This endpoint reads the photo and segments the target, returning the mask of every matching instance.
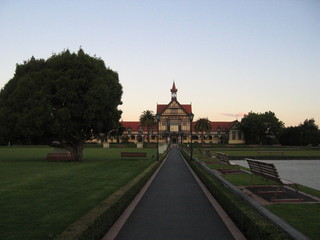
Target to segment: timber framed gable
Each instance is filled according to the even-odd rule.
[[[172,117],[176,116],[179,117],[184,116],[188,116],[188,113],[178,101],[174,100],[172,100],[163,111],[159,113],[160,115],[164,116],[168,116]]]

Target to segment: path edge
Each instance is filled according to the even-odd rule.
[[[114,240],[119,233],[126,222],[147,190],[162,167],[165,162],[166,162],[168,154],[167,155],[155,172],[153,174],[135,197],[124,211],[104,236],[101,240]]]
[[[202,182],[197,175],[192,169],[187,162],[180,151],[179,152],[189,170],[200,187],[201,189],[204,193],[213,207],[216,211],[226,226],[235,240],[246,240],[246,238],[233,221],[221,206],[213,196],[207,188]]]

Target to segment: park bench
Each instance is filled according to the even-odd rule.
[[[73,155],[69,153],[63,152],[56,152],[52,153],[48,153],[46,157],[46,160],[49,161],[72,161],[73,159]]]
[[[147,157],[147,153],[145,152],[121,152],[120,154],[121,158],[136,157]]]
[[[213,157],[210,151],[211,150],[205,150],[205,155],[211,158]]]
[[[238,165],[232,162],[230,162],[228,155],[225,153],[218,152],[217,151],[216,156],[220,161],[220,163],[232,166],[236,166]]]
[[[203,153],[203,151],[200,147],[198,150],[201,155],[206,155],[204,151]]]
[[[218,152],[215,154],[217,159],[219,160],[221,164],[227,165],[230,167],[226,168],[219,169],[219,171],[223,173],[224,174],[243,174],[247,172],[241,170],[239,165],[236,164],[230,161],[228,155],[224,153]]]
[[[260,188],[258,191],[260,193],[275,193],[275,194],[272,201],[279,201],[281,200],[277,199],[279,193],[281,193],[285,192],[284,186],[291,186],[295,189],[297,198],[292,200],[297,200],[301,201],[302,199],[299,198],[298,184],[282,179],[281,179],[275,166],[273,163],[268,163],[251,159],[246,158],[245,160],[248,162],[249,167],[252,174],[251,176],[250,185],[252,185],[253,175],[257,175],[263,177],[268,183],[268,180],[272,180],[278,184],[275,191],[265,191],[259,190],[263,187],[265,187],[265,185],[256,186]],[[288,198],[284,200],[288,201]]]

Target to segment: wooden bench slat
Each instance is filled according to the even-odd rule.
[[[219,159],[222,164],[226,164],[228,165],[235,166],[238,165],[232,162],[230,162],[228,155],[224,153],[218,152],[217,151],[216,155],[218,159]]]

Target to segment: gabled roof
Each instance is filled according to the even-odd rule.
[[[160,114],[166,109],[168,105],[166,104],[157,104],[157,109],[156,113],[159,114]]]
[[[192,105],[190,104],[181,104],[177,101],[176,101],[181,108],[185,110],[184,111],[188,114],[191,114],[192,112]],[[172,101],[168,104],[157,104],[157,114],[162,114],[165,110],[170,104]]]
[[[220,130],[221,131],[228,131],[232,128],[236,121],[231,121],[233,122],[211,122],[211,131],[216,132],[219,128]]]
[[[192,105],[190,104],[181,104],[182,108],[184,108],[185,111],[189,114],[193,113],[192,112]]]
[[[122,126],[126,128],[126,130],[130,128],[131,128],[132,131],[136,131],[140,128],[138,127],[141,127],[141,123],[138,121],[123,121],[121,122]]]

